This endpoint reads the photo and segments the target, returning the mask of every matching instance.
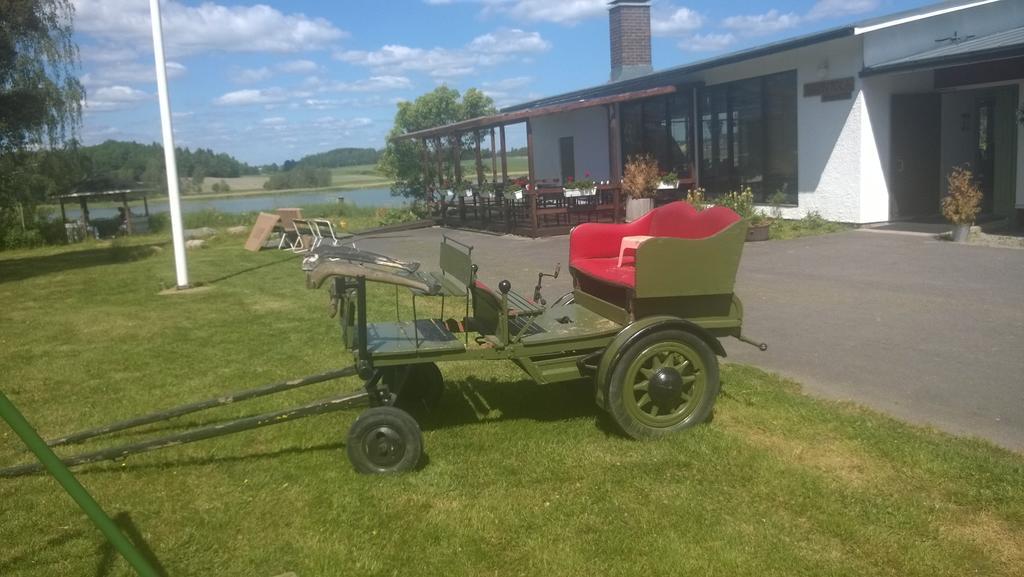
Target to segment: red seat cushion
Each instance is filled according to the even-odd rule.
[[[737,213],[726,207],[720,206],[713,206],[698,213],[684,224],[676,234],[663,236],[673,236],[690,239],[701,239],[715,235],[741,219]]]
[[[635,288],[635,278],[634,257],[624,255],[622,267],[617,266],[618,257],[582,259],[573,263],[573,267],[587,276],[620,286],[630,288]]]
[[[649,213],[649,222],[647,236],[666,237],[679,237],[685,234],[693,219],[698,216],[698,211],[691,205],[685,202],[677,201],[657,208]]]
[[[701,239],[713,236],[741,219],[739,215],[726,207],[714,206],[699,212],[688,203],[679,201],[657,208],[631,224],[587,224],[577,227],[570,235],[570,264],[581,275],[620,287],[635,289],[635,257],[625,256],[621,267],[617,266],[619,245],[623,236],[638,235],[692,239]]]

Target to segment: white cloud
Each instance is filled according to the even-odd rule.
[[[337,101],[332,99],[307,99],[302,103],[305,107],[317,110],[326,110],[334,108],[337,106]]]
[[[104,86],[88,92],[83,104],[89,112],[98,112],[118,110],[130,107],[139,102],[151,98],[150,94],[137,89],[122,85]]]
[[[381,92],[407,89],[412,87],[412,82],[407,78],[403,76],[387,75],[373,76],[367,79],[350,82],[339,82],[326,86],[322,90],[341,92]]]
[[[276,66],[276,69],[286,73],[297,74],[303,74],[318,71],[318,65],[314,62],[309,60],[301,59],[299,60],[293,60],[281,63]]]
[[[703,24],[703,17],[695,11],[684,7],[679,7],[670,12],[662,14],[652,14],[651,30],[653,35],[658,36],[673,36],[694,31],[700,28]]]
[[[297,108],[301,106],[317,109],[329,108],[338,105],[337,101],[314,98],[315,92],[310,90],[290,90],[277,86],[266,88],[237,90],[226,93],[214,99],[214,104],[221,106],[240,106],[263,105],[265,110],[272,110],[284,103],[289,103],[289,108]],[[400,76],[381,75],[350,82],[339,82],[318,87],[317,92],[384,92],[412,88],[410,79]]]
[[[163,0],[162,5],[162,19],[165,45],[170,54],[192,54],[211,51],[244,52],[290,52],[323,48],[347,35],[324,18],[310,18],[301,13],[285,14],[270,6],[259,4],[251,6],[226,6],[207,1],[194,7],[175,0]],[[128,43],[151,47],[151,29],[148,3],[137,0],[74,0],[76,11],[75,23],[76,31],[113,44]]]
[[[262,89],[247,89],[229,92],[220,96],[214,100],[215,104],[223,106],[239,106],[259,104],[270,104],[283,102],[288,100],[290,96],[287,90],[277,87]]]
[[[138,51],[131,47],[119,46],[109,46],[90,44],[82,44],[79,48],[81,59],[86,62],[121,62],[135,59],[138,55]]]
[[[438,47],[427,49],[398,45],[386,45],[375,51],[350,50],[336,53],[334,58],[356,65],[369,67],[381,73],[394,74],[409,72],[421,72],[437,78],[448,78],[472,74],[480,67],[495,66],[512,60],[518,56],[549,50],[550,44],[536,32],[530,33],[517,29],[505,29],[475,37],[465,48],[455,50]]]
[[[781,13],[777,10],[773,9],[765,13],[754,15],[740,15],[724,18],[722,25],[726,28],[734,30],[739,33],[752,36],[770,34],[798,26],[802,19],[797,13]]]
[[[520,29],[502,29],[497,31],[481,35],[473,39],[467,46],[467,50],[489,53],[519,53],[542,52],[550,49],[550,43],[543,39],[538,32],[526,32]]]
[[[810,10],[807,15],[807,19],[812,20],[827,19],[860,14],[874,10],[878,8],[880,4],[880,0],[818,0]]]
[[[733,44],[736,39],[734,35],[730,33],[721,34],[713,33],[707,34],[697,34],[682,40],[679,44],[679,48],[685,51],[696,52],[714,52],[722,50]]]
[[[602,16],[606,16],[608,9],[607,0],[532,0],[498,1],[488,0],[483,3],[491,10],[502,12],[516,19],[525,20],[553,22],[563,24],[572,25],[584,19]]]
[[[82,75],[80,80],[87,88],[116,85],[145,83],[156,84],[154,63],[134,62],[125,62],[123,63],[106,63],[101,66],[91,67],[90,72]],[[169,61],[164,64],[168,79],[178,78],[187,72],[187,67],[179,62]]]
[[[518,76],[490,82],[483,82],[481,85],[481,91],[486,95],[492,98],[499,109],[526,100],[527,98],[524,93],[524,89],[533,82],[533,78],[528,76]]]
[[[249,84],[261,82],[268,79],[273,75],[270,69],[266,67],[258,67],[260,68],[248,69],[244,69],[236,71],[231,74],[231,80],[237,83],[244,84]]]
[[[568,25],[573,25],[584,19],[606,15],[608,8],[607,4],[608,0],[424,0],[425,4],[439,6],[458,3],[475,4],[480,5],[484,16],[500,15],[518,21],[526,20],[552,22]]]
[[[260,120],[260,124],[265,125],[281,125],[287,123],[287,119],[278,115],[277,117],[270,117],[264,118]]]

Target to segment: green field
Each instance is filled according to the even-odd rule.
[[[593,404],[590,383],[536,387],[512,363],[442,365],[448,386],[440,409],[422,419],[428,461],[419,472],[392,478],[358,476],[345,459],[344,438],[356,412],[322,416],[83,468],[78,477],[110,513],[131,521],[171,575],[272,576],[291,571],[302,577],[325,575],[517,575],[942,576],[1024,574],[1024,458],[991,445],[910,426],[854,405],[811,399],[796,384],[743,365],[723,366],[723,390],[712,422],[656,442],[634,442],[619,435]],[[211,288],[199,293],[162,296],[157,292],[175,283],[168,241],[157,237],[0,253],[0,363],[3,389],[47,437],[198,399],[346,365],[350,359],[339,347],[336,321],[326,318],[327,292],[306,290],[296,256],[278,251],[245,252],[240,238],[222,236],[188,257],[192,279]],[[51,478],[42,475],[0,480],[0,576],[129,575],[129,571]],[[193,416],[61,452],[94,448],[320,398],[359,387],[349,379]],[[0,424],[0,467],[32,459],[5,425]],[[394,290],[380,288],[371,296],[371,315],[394,319]],[[417,299],[420,313],[430,312],[425,299]]]
[[[391,181],[378,170],[376,165],[358,165],[331,169],[332,181],[331,188],[370,188],[390,186]],[[263,192],[263,186],[268,176],[253,175],[234,178],[206,178],[203,183],[203,194],[213,194],[212,188],[215,183],[224,182],[230,187],[230,193]],[[508,173],[513,176],[522,176],[528,174],[527,157],[508,157]],[[471,160],[462,162],[464,177],[475,182],[475,162]],[[484,160],[484,175],[487,180],[491,179],[491,164],[489,160]],[[500,178],[501,171],[499,158],[498,173]]]

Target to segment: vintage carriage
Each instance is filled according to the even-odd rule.
[[[437,363],[449,361],[513,361],[538,385],[591,378],[596,404],[609,413],[625,434],[638,439],[662,436],[693,426],[708,419],[719,392],[718,357],[726,355],[719,338],[730,336],[766,349],[742,334],[743,306],[733,289],[748,224],[727,207],[713,207],[699,211],[682,201],[662,206],[630,224],[581,224],[570,233],[569,264],[574,289],[548,306],[541,295],[541,287],[542,273],[530,299],[520,294],[504,279],[495,290],[480,281],[472,247],[445,236],[440,246],[439,271],[426,273],[419,265],[346,246],[320,245],[302,260],[308,288],[330,287],[331,311],[340,317],[343,345],[354,355],[354,366],[216,397],[50,440],[49,446],[68,444],[216,407],[353,375],[363,379],[361,389],[297,407],[255,415],[62,459],[67,466],[107,460],[368,404],[349,430],[346,452],[355,469],[364,474],[411,471],[422,462],[423,444],[415,410],[438,405],[445,385]],[[411,292],[413,316],[409,320],[371,321],[367,314],[368,283],[381,283]],[[441,318],[418,318],[416,303],[423,298],[441,298]],[[462,318],[444,318],[444,298],[465,298]],[[0,469],[0,476],[18,475],[42,469],[38,463]]]

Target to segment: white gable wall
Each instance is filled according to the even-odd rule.
[[[608,119],[606,109],[602,106],[564,113],[538,117],[531,120],[533,134],[535,179],[551,181],[561,177],[559,139],[563,137],[574,137],[574,150],[575,172],[577,179],[582,179],[588,171],[594,180],[609,180]]]

